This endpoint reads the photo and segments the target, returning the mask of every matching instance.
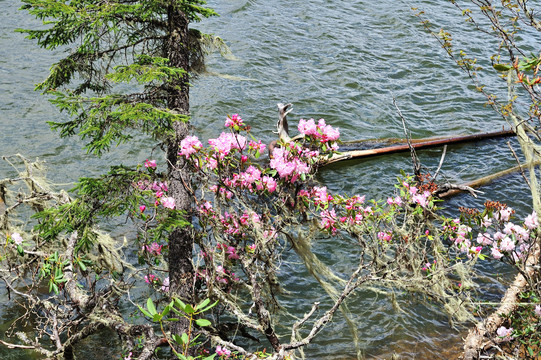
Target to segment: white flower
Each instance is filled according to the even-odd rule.
[[[19,233],[13,233],[11,236],[11,238],[14,242],[17,245],[21,245],[23,241],[23,239]]]

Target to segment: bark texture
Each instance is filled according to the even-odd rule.
[[[168,9],[169,33],[166,52],[171,66],[181,68],[186,71],[184,75],[176,81],[169,84],[167,91],[167,102],[168,108],[181,114],[189,115],[189,77],[188,73],[189,65],[188,30],[189,18],[176,6],[170,5]],[[192,303],[192,287],[194,275],[192,260],[193,235],[189,226],[173,230],[169,238],[169,260],[170,294],[178,297],[189,303]],[[176,208],[186,212],[186,220],[190,222],[192,206],[190,195],[185,185],[190,183],[190,174],[183,159],[178,156],[180,141],[188,135],[189,131],[188,123],[178,121],[173,124],[174,135],[168,143],[167,156],[169,164],[169,188],[170,194],[175,200]],[[182,318],[179,322],[174,323],[171,327],[171,333],[180,335],[188,330],[188,321]]]

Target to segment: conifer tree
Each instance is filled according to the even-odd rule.
[[[47,78],[36,87],[44,93],[52,96],[52,102],[62,111],[70,115],[66,121],[51,123],[52,128],[58,130],[62,137],[77,135],[85,142],[85,150],[98,156],[118,145],[130,141],[136,132],[150,136],[161,144],[167,155],[169,166],[167,178],[170,196],[174,197],[177,209],[189,215],[191,202],[183,184],[190,181],[190,176],[178,155],[178,144],[188,134],[189,104],[189,76],[191,68],[201,60],[201,33],[189,28],[189,24],[216,14],[205,6],[205,0],[118,0],[106,1],[84,0],[63,1],[49,0],[23,0],[23,8],[47,24],[46,29],[32,30],[21,30],[42,47],[49,49],[69,49],[66,56],[53,65]],[[64,230],[78,230],[82,235],[78,247],[91,247],[93,242],[87,230],[97,217],[119,215],[129,210],[129,204],[136,204],[129,190],[130,176],[137,177],[137,173],[128,167],[112,167],[110,173],[98,179],[83,179],[78,188],[81,197],[78,201],[73,221],[65,221],[58,211],[44,214],[43,232],[52,238]],[[191,259],[193,240],[185,219],[172,214],[167,223],[169,231],[169,264],[172,293],[189,301],[193,274]],[[174,332],[181,333],[187,324],[180,323]],[[128,93],[126,84],[137,91]]]

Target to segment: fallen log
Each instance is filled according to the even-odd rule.
[[[474,189],[485,185],[497,179],[510,174],[520,171],[524,166],[519,165],[478,179],[462,184],[462,186],[469,187]],[[464,190],[457,189],[453,189],[445,192],[436,194],[438,197],[442,198],[454,196],[460,193],[464,192]]]
[[[528,283],[525,277],[520,272],[506,292],[497,310],[485,320],[478,322],[475,327],[470,330],[464,342],[464,352],[461,359],[466,360],[476,360],[481,358],[483,352],[489,349],[492,345],[502,341],[496,336],[496,330],[501,326],[504,321],[518,306],[518,296],[526,287]],[[535,243],[533,251],[529,253],[524,271],[525,275],[531,278],[537,270],[535,266],[539,264],[540,258],[540,238]]]
[[[484,139],[504,137],[514,136],[515,132],[512,130],[503,130],[503,131],[456,136],[428,139],[421,139],[416,141],[412,139],[411,144],[414,149],[422,149],[441,146],[448,144],[454,144],[481,140]],[[410,151],[410,148],[408,144],[401,144],[380,148],[359,150],[355,150],[334,154],[330,159],[321,159],[320,166],[328,165],[340,161],[356,159],[394,153]]]

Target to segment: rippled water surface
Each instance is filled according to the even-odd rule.
[[[483,99],[474,91],[468,79],[456,69],[435,41],[427,35],[410,8],[414,6],[425,10],[437,27],[451,28],[457,43],[470,43],[474,53],[489,54],[495,44],[481,39],[464,24],[459,15],[447,2],[386,0],[374,1],[227,0],[208,2],[222,16],[207,20],[196,27],[224,38],[232,53],[227,56],[209,55],[207,73],[194,80],[191,94],[194,132],[205,139],[218,134],[226,114],[238,113],[253,126],[253,133],[267,141],[272,140],[277,116],[276,102],[291,102],[295,107],[289,118],[324,118],[329,123],[339,127],[344,140],[403,137],[402,124],[392,101],[394,95],[414,138],[500,130],[506,123],[484,105]],[[18,153],[46,160],[53,180],[58,183],[73,183],[79,176],[97,174],[109,162],[133,164],[147,158],[151,143],[143,140],[123,147],[99,160],[85,154],[76,139],[59,139],[44,122],[61,117],[55,108],[32,89],[45,76],[49,66],[59,55],[38,48],[13,29],[39,24],[25,13],[17,11],[18,3],[13,0],[0,0],[3,15],[0,26],[0,155]],[[370,292],[361,292],[351,300],[349,306],[360,335],[362,351],[367,358],[385,358],[396,352],[408,359],[456,358],[464,332],[452,329],[436,307],[426,306],[397,294],[402,311],[396,311],[389,300]],[[391,191],[400,168],[410,172],[410,156],[400,154],[334,165],[322,171],[318,179],[334,191],[381,196]],[[504,138],[449,147],[442,173],[452,182],[465,182],[515,165]],[[486,193],[476,200],[462,195],[446,203],[450,209],[459,205],[478,206],[488,199],[503,199],[523,215],[530,206],[529,194],[520,175],[510,175],[481,189]],[[338,317],[305,352],[309,359],[352,359],[356,357],[348,326]],[[284,279],[291,292],[283,301],[298,311],[292,315],[300,316],[322,297],[322,291],[308,278],[303,267],[291,259],[283,268],[296,275]],[[319,248],[330,263],[339,262],[345,251],[342,244],[330,240]],[[418,152],[423,164],[434,170],[438,164],[442,149],[432,149]],[[0,323],[15,317],[10,302],[0,302]],[[25,359],[30,355],[8,352],[0,355],[4,358]],[[11,172],[4,163],[0,163],[0,177]],[[94,354],[93,359],[108,358],[112,355]],[[488,283],[487,287],[497,289],[499,285]]]

